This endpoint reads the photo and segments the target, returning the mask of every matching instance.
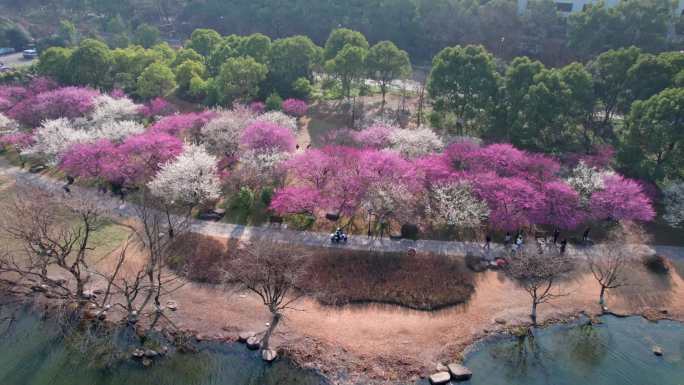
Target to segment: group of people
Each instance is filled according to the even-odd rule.
[[[524,233],[519,229],[514,238],[510,232],[506,232],[504,239],[504,247],[507,249],[512,246],[512,251],[516,251],[522,248],[524,244]],[[568,241],[566,238],[561,238],[560,230],[556,228],[553,233],[553,245],[558,245],[559,252],[562,254],[566,252]],[[484,249],[488,251],[491,249],[492,236],[488,233],[485,238],[485,242]],[[583,243],[586,244],[589,240],[590,227],[583,232]],[[540,247],[541,249],[541,242]]]

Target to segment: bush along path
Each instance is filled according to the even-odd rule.
[[[330,242],[330,234],[315,232],[290,230],[273,226],[258,227],[197,220],[192,220],[191,231],[204,235],[246,241],[257,241],[263,238],[273,242],[282,242],[298,246],[309,247],[345,248],[358,251],[367,250],[390,252],[407,252],[411,251],[450,256],[478,255],[491,259],[505,255],[509,250],[504,245],[491,243],[489,250],[485,249],[483,243],[450,241],[422,240],[402,240],[370,238],[362,235],[350,236],[347,244],[334,244]],[[64,193],[64,183],[44,175],[31,173],[18,167],[9,165],[6,160],[0,158],[0,174],[14,179],[18,186],[31,186],[58,193]],[[72,194],[91,199],[116,216],[127,218],[136,216],[135,205],[128,202],[122,203],[120,199],[106,194],[99,194],[93,189],[72,185],[70,189]],[[623,246],[634,249],[635,253],[655,253],[670,258],[684,258],[684,247],[655,245],[634,245]],[[569,246],[565,252],[580,259],[594,254],[600,255],[604,246],[599,244],[591,247],[579,247]]]

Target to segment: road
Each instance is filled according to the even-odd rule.
[[[0,62],[9,67],[17,68],[30,65],[38,59],[27,60],[23,58],[23,54],[21,52],[8,55],[4,55],[0,56]]]

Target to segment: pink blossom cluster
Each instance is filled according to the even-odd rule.
[[[7,116],[28,127],[35,127],[45,120],[50,120],[60,118],[67,118],[71,119],[84,116],[94,109],[94,99],[101,94],[97,91],[89,88],[75,87],[63,87],[33,94],[30,89],[26,89],[21,100],[13,99],[17,102],[12,105],[6,113]],[[6,90],[0,93],[0,99],[4,98],[1,94],[9,92]],[[15,96],[20,93],[14,93]],[[17,90],[9,90],[12,92]]]
[[[290,98],[283,101],[281,107],[283,112],[289,115],[296,117],[300,117],[305,115],[308,111],[309,107],[306,101],[298,99]]]
[[[262,151],[291,152],[295,150],[296,142],[294,135],[290,129],[268,122],[262,121],[256,121],[246,127],[240,139],[240,144],[249,150]]]
[[[34,143],[34,139],[32,134],[27,132],[16,132],[0,136],[0,145],[12,146],[19,150],[21,150],[30,147]]]
[[[511,231],[535,224],[552,226],[564,229],[573,229],[589,221],[602,220],[652,220],[655,214],[650,200],[639,183],[613,174],[604,181],[605,187],[591,196],[588,203],[582,200],[579,193],[561,177],[561,164],[551,157],[521,151],[508,144],[495,144],[484,146],[465,140],[453,144],[440,154],[433,154],[413,160],[407,160],[394,152],[371,148],[359,149],[342,146],[332,146],[321,149],[309,150],[287,161],[285,166],[294,183],[275,193],[271,208],[281,215],[305,212],[310,213],[332,211],[351,216],[359,213],[360,208],[372,186],[384,183],[402,184],[415,196],[413,200],[417,205],[433,186],[452,181],[462,181],[471,185],[476,196],[487,204],[489,211],[489,225],[495,229]]]
[[[121,185],[127,185],[131,186],[144,184],[152,178],[163,164],[175,158],[181,153],[183,146],[182,140],[166,134],[148,131],[142,134],[129,137],[122,143],[118,145],[106,140],[100,140],[95,142],[82,144],[75,144],[61,156],[60,168],[68,174],[88,179],[98,179]]]
[[[177,136],[186,134],[191,135],[198,135],[199,129],[216,116],[214,111],[207,110],[205,111],[171,115],[163,118],[151,126],[150,130],[154,132],[163,133],[168,135]]]
[[[376,123],[365,129],[364,130],[352,133],[353,138],[360,146],[379,149],[388,147],[390,144],[390,137],[394,128],[385,124],[380,123]]]
[[[258,115],[263,114],[266,110],[266,105],[264,102],[258,101],[254,101],[249,104],[249,108],[253,113]]]
[[[165,116],[170,115],[176,112],[175,107],[165,99],[160,97],[156,97],[158,98],[153,99],[141,107],[140,112],[141,115],[147,118],[152,118],[160,116]]]

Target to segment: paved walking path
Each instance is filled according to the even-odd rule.
[[[505,254],[506,250],[502,244],[491,244],[491,250],[484,250],[482,243],[449,241],[423,240],[413,241],[370,238],[360,235],[352,235],[346,245],[332,245],[329,239],[329,234],[305,231],[296,231],[268,226],[261,227],[247,226],[216,222],[193,220],[191,224],[192,231],[209,236],[216,236],[234,239],[257,241],[261,239],[310,247],[342,248],[356,250],[372,250],[392,252],[405,252],[411,249],[421,252],[426,252],[443,255],[464,255],[469,254],[484,255],[490,258]],[[42,175],[29,173],[28,171],[9,165],[5,159],[0,158],[0,174],[15,179],[18,185],[27,185],[62,194],[65,181],[59,181]],[[120,198],[99,194],[95,190],[78,186],[70,186],[73,195],[92,198],[104,208],[121,217],[136,217],[135,206],[130,203],[121,204]],[[646,251],[650,249],[670,258],[684,258],[684,247],[668,246],[625,245],[637,251]],[[569,244],[567,252],[571,255],[585,258],[590,255],[597,255],[606,251],[605,246],[599,245],[591,247],[574,247]]]

